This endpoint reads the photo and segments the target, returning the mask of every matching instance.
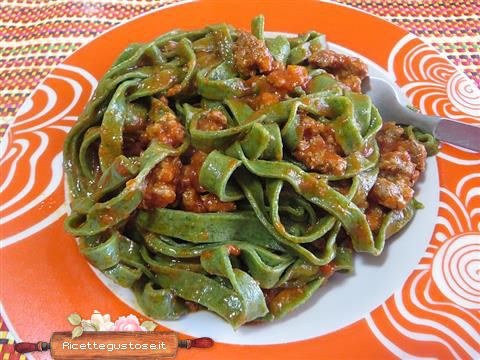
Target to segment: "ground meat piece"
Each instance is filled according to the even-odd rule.
[[[337,152],[341,152],[341,147],[336,141],[334,129],[331,127],[306,115],[302,115],[302,118],[300,122],[299,127],[297,130],[303,139],[307,141],[319,136],[322,136],[331,149]]]
[[[250,90],[251,95],[245,96],[241,99],[246,103],[253,109],[257,110],[263,107],[277,103],[285,98],[287,94],[285,92],[281,93],[268,81],[266,76],[254,76],[245,81],[245,83]]]
[[[297,129],[300,140],[298,145],[294,153],[295,157],[310,169],[325,173],[337,175],[341,175],[345,172],[347,164],[346,160],[341,155],[341,149],[335,138],[334,130],[329,126],[313,119],[307,116],[303,116]]]
[[[169,101],[168,101],[167,97],[166,97],[162,95],[161,95],[157,97],[156,97],[160,102],[167,106],[169,105]],[[153,104],[152,105],[153,107]]]
[[[251,92],[258,94],[266,92],[275,93],[279,89],[277,89],[268,81],[267,76],[263,75],[259,76],[253,76],[246,80],[245,81],[245,85],[249,88]]]
[[[399,143],[398,148],[399,151],[405,151],[410,155],[412,162],[416,165],[416,169],[420,172],[422,172],[425,170],[426,162],[427,152],[424,145],[416,141],[412,140],[406,140]]]
[[[229,255],[238,256],[241,254],[241,250],[238,246],[232,245],[227,245],[227,250]]]
[[[205,190],[199,183],[199,174],[201,167],[207,156],[207,154],[201,151],[195,150],[191,156],[190,160],[190,164],[183,166],[182,173],[179,185],[181,192],[185,191],[190,188],[192,188],[198,192],[205,192]]]
[[[208,131],[216,131],[225,129],[227,126],[227,119],[225,115],[221,111],[217,110],[210,110],[203,116],[198,120],[197,127],[199,130]]]
[[[409,153],[405,151],[392,151],[381,155],[379,163],[379,167],[381,175],[385,177],[389,178],[393,180],[400,180],[406,182],[412,186],[418,177],[419,173],[416,169],[415,164],[411,160]]]
[[[199,183],[199,174],[201,167],[207,156],[207,154],[201,151],[196,150],[193,153],[190,160],[190,164],[184,166],[182,172],[178,186],[178,192],[181,193],[181,207],[185,210],[199,213],[210,212],[221,212],[232,211],[236,209],[236,206],[234,202],[223,202],[215,195],[207,192]]]
[[[251,33],[240,31],[237,39],[234,44],[233,48],[235,68],[243,77],[250,77],[256,74],[257,70],[261,73],[268,73],[274,69],[274,60],[265,44],[265,42],[258,39]]]
[[[383,177],[379,177],[373,187],[369,194],[369,198],[374,202],[382,205],[388,208],[393,209],[402,209],[406,207],[406,206],[413,197],[414,191],[408,185],[401,181],[392,181],[388,179]]]
[[[337,75],[336,78],[338,79],[345,89],[355,92],[360,93],[361,91],[361,86],[362,78],[359,77],[355,75],[351,75],[345,74],[347,75]]]
[[[254,110],[258,110],[264,107],[275,104],[280,102],[284,97],[276,92],[261,92],[255,95],[243,97],[242,100]]]
[[[309,169],[316,170],[322,173],[337,175],[341,175],[345,172],[347,161],[337,154],[326,149],[325,141],[321,137],[317,137],[308,142],[301,141],[294,154],[296,158],[306,165]]]
[[[272,71],[267,77],[267,81],[280,91],[289,92],[293,92],[297,86],[304,87],[309,79],[308,71],[305,67],[296,65],[288,65],[286,69],[280,69]]]
[[[181,205],[183,209],[189,211],[199,213],[203,213],[205,209],[201,200],[199,193],[193,188],[188,188],[183,192],[182,193],[182,200]]]
[[[182,208],[185,210],[198,213],[213,212],[226,212],[235,210],[236,206],[234,202],[223,202],[215,195],[210,193],[204,194],[200,194],[191,188],[186,191],[182,193]]]
[[[171,97],[176,95],[180,93],[181,92],[183,88],[181,84],[176,84],[172,86],[172,87],[168,89],[166,95],[167,97]]]
[[[382,224],[384,215],[385,215],[383,209],[379,206],[375,204],[373,204],[368,207],[365,212],[366,217],[369,225],[372,231],[372,232],[377,233],[380,228]]]
[[[253,94],[242,98],[252,109],[257,110],[262,108],[279,102],[284,99],[288,98],[288,94],[293,92],[297,86],[304,88],[307,84],[309,80],[308,71],[304,66],[290,65],[286,68],[278,68],[274,70],[267,76],[254,76],[245,81],[245,83],[250,89]]]
[[[398,147],[398,142],[403,140],[404,130],[402,127],[398,126],[392,122],[385,122],[380,130],[376,136],[376,139],[382,153],[393,151]]]
[[[147,116],[146,110],[135,106],[130,113],[129,121],[125,123],[123,130],[123,152],[127,157],[135,156],[139,156],[147,147],[152,139],[157,138],[162,142],[173,146],[177,146],[183,143],[184,132],[183,127],[174,115],[170,113],[159,116],[156,114],[162,114],[168,106],[168,99],[164,96],[152,99],[150,113],[150,120]],[[154,116],[155,120],[152,120],[152,112]]]
[[[414,193],[413,187],[421,172],[425,170],[425,163],[427,154],[424,146],[413,139],[407,137],[403,128],[392,123],[387,122],[379,132],[376,137],[380,149],[379,172],[378,178],[368,197],[370,201],[380,204],[391,209],[403,209],[413,197]]]
[[[178,157],[167,157],[154,168],[147,178],[147,185],[145,190],[142,204],[144,208],[150,209],[153,208],[163,208],[175,202],[176,198],[176,189],[179,178],[181,172],[182,164]]]
[[[407,154],[409,158],[409,162],[414,165],[414,170],[411,170],[411,164],[409,167],[410,178],[408,182],[413,186],[420,173],[424,171],[427,154],[424,145],[414,140],[407,137],[403,128],[391,122],[385,122],[376,137],[376,138],[380,148],[381,158],[380,166],[382,166],[382,161],[391,160],[393,155],[386,155],[391,152],[397,152],[395,156],[400,158],[403,160],[397,162],[397,167],[404,166],[407,161]],[[387,170],[391,173],[393,167],[391,163]],[[398,152],[402,153],[406,155],[399,156]]]
[[[263,108],[263,107],[272,105],[277,103],[280,102],[281,98],[280,94],[268,92],[263,92],[256,96],[251,104],[252,108],[256,110]]]
[[[162,143],[176,147],[182,144],[184,140],[185,131],[183,126],[173,113],[167,112],[161,117],[159,121],[152,123],[147,126],[146,131],[147,136],[150,140],[154,139],[158,139]]]
[[[358,58],[337,53],[331,50],[323,49],[313,49],[312,55],[309,58],[309,63],[315,67],[324,69],[328,72],[334,74],[337,78],[340,81],[350,88],[352,91],[359,92],[361,91],[361,80],[367,76],[368,72],[367,66],[363,61]]]

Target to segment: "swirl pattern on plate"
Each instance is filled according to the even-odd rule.
[[[367,323],[374,334],[392,353],[403,358],[443,357],[447,355],[456,358],[476,358],[480,355],[478,349],[480,319],[474,310],[480,307],[479,287],[479,269],[478,256],[480,237],[478,225],[480,221],[480,173],[472,173],[469,167],[480,164],[479,154],[444,144],[437,158],[441,178],[440,205],[437,224],[425,255],[402,289],[395,294],[367,317]],[[390,55],[389,68],[395,73],[397,80],[409,97],[410,101],[424,113],[449,117],[469,123],[478,124],[480,93],[463,74],[457,73],[452,65],[432,49],[411,35],[406,35]]]
[[[2,235],[1,247],[21,240],[47,226],[62,216],[65,212],[63,189],[62,154],[63,140],[76,119],[84,104],[92,94],[96,84],[95,78],[83,69],[68,65],[60,65],[55,72],[45,80],[25,103],[9,131],[0,163],[2,167],[9,170],[0,172],[0,190],[2,194],[2,203],[0,207],[2,214],[2,224],[7,224]],[[36,209],[47,209],[47,211],[31,211]],[[26,173],[19,169],[29,169]]]

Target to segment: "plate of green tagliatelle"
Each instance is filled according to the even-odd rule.
[[[201,30],[168,32],[147,43],[135,43],[124,49],[102,78],[64,143],[64,165],[70,197],[71,212],[65,221],[65,230],[78,239],[80,250],[106,284],[128,303],[173,329],[196,333],[215,332],[221,339],[246,334],[244,342],[255,343],[254,336],[308,317],[316,321],[325,333],[349,324],[386,299],[401,284],[424,250],[421,246],[402,269],[400,259],[414,247],[414,238],[403,235],[405,228],[429,239],[431,216],[416,196],[436,202],[436,190],[418,187],[425,179],[424,171],[437,165],[426,157],[436,153],[438,145],[434,138],[413,128],[384,121],[369,97],[361,93],[361,82],[370,73],[385,78],[390,77],[378,65],[339,46],[327,43],[325,35],[313,31],[298,35],[265,33],[263,16],[253,18],[250,33],[227,24],[207,25]],[[331,310],[350,302],[351,310],[342,316]],[[416,228],[409,224],[418,216],[424,222]],[[282,341],[282,336],[275,332],[276,339],[260,340],[270,342]],[[298,330],[302,339],[309,330]],[[362,298],[362,291],[368,291],[371,296]]]

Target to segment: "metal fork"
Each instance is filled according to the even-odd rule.
[[[438,140],[460,146],[480,153],[480,126],[469,125],[449,119],[435,116],[428,116],[412,110],[402,104],[403,94],[391,84],[383,79],[375,77],[370,77],[363,80],[362,85],[362,92],[370,96],[373,102],[378,109],[384,121],[393,121],[400,124],[407,125],[411,125],[425,132],[433,134]]]

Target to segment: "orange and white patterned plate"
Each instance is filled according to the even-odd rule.
[[[396,82],[402,88],[412,104],[425,113],[444,116],[463,122],[480,125],[480,91],[437,52],[407,32],[374,16],[338,4],[311,0],[283,1],[267,0],[263,2],[204,0],[174,5],[146,14],[107,32],[76,52],[50,74],[26,102],[0,145],[1,237],[1,285],[2,313],[10,329],[23,341],[48,340],[53,331],[71,330],[65,318],[73,311],[87,316],[97,309],[114,317],[134,313],[141,317],[127,296],[112,290],[112,286],[95,273],[78,251],[76,241],[63,230],[63,222],[67,209],[62,169],[62,149],[64,138],[91,95],[99,79],[119,52],[131,42],[147,41],[173,28],[196,29],[212,23],[226,22],[248,30],[251,18],[260,13],[265,14],[267,31],[298,33],[313,29],[325,33],[336,48],[346,49],[367,59],[371,68]],[[305,358],[479,358],[480,324],[480,155],[443,143],[441,153],[429,161],[427,175],[418,192],[426,205],[405,231],[388,245],[385,253],[374,261],[361,255],[356,274],[344,281],[339,274],[304,308],[282,321],[258,328],[245,327],[236,333],[220,325],[211,315],[189,315],[179,323],[161,321],[161,326],[181,332],[182,336],[197,335],[210,336],[219,341],[214,348],[203,351],[179,352],[179,358],[201,359],[247,358],[253,355],[263,359]],[[37,353],[36,358],[47,358]]]

